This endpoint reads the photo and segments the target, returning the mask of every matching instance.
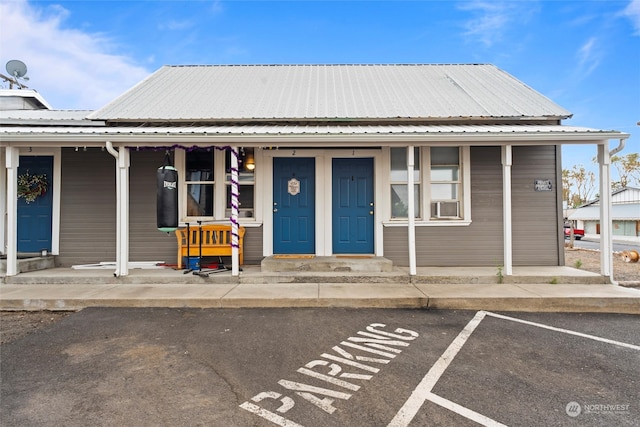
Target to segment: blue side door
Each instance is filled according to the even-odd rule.
[[[374,254],[374,197],[373,174],[373,159],[369,158],[345,159],[334,158],[332,166],[332,174],[333,206],[332,210],[333,254]]]
[[[273,211],[274,237],[273,248],[275,254],[315,254],[315,158],[283,158],[275,157],[274,162],[274,178]]]
[[[18,198],[17,205],[17,252],[39,252],[44,249],[51,251],[52,243],[53,173],[53,156],[20,156],[18,171],[19,177],[27,173],[31,175],[45,175],[48,182],[48,188],[45,194],[38,197],[33,201],[28,202],[22,197]]]

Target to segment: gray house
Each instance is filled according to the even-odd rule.
[[[104,107],[92,112],[58,111],[47,109],[0,111],[0,159],[6,172],[0,176],[0,209],[8,220],[0,224],[0,248],[7,257],[7,275],[14,275],[17,254],[48,250],[62,267],[117,259],[116,275],[128,275],[128,261],[175,260],[177,239],[156,229],[156,171],[168,157],[179,173],[179,224],[238,223],[245,228],[244,262],[252,265],[274,255],[353,256],[382,256],[414,273],[418,266],[503,266],[505,275],[512,274],[512,266],[564,266],[562,225],[561,144],[597,144],[604,207],[601,212],[602,236],[611,235],[608,206],[610,139],[621,149],[627,133],[561,125],[572,114],[494,65],[266,65],[244,66],[165,66]],[[27,173],[48,177],[47,192],[30,203],[19,197],[16,181]],[[611,275],[611,260],[602,264],[602,275]],[[612,243],[603,238],[603,250]]]

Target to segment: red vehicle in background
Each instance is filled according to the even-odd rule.
[[[581,240],[585,233],[582,229],[573,228],[573,235],[575,240]],[[571,225],[565,223],[564,228],[564,238],[566,239],[570,239],[571,235]]]

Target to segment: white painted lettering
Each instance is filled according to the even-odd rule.
[[[369,346],[367,347],[356,344],[352,342],[344,341],[339,344],[347,346],[371,353],[380,355],[386,357],[390,359],[395,358],[396,354],[392,354],[394,353],[400,353],[401,350],[389,348],[376,344],[368,344]],[[394,351],[391,353],[385,352],[380,350],[376,350],[369,347],[380,347],[385,350]],[[388,364],[388,361],[383,362]]]
[[[320,387],[305,384],[286,380],[281,380],[277,382],[283,387],[289,390],[296,391],[296,393],[321,409],[329,413],[333,413],[336,408],[332,406],[334,399],[330,399],[329,397],[337,398],[347,400],[352,396],[351,394],[332,390]],[[321,399],[314,395],[317,394],[323,395],[328,397]]]
[[[298,368],[297,372],[328,382],[353,391],[356,391],[360,389],[360,386],[348,382],[343,380],[338,379],[334,377],[316,372],[307,368]]]
[[[353,337],[349,337],[347,340],[355,342],[372,343],[376,343],[382,345],[388,345],[404,347],[408,347],[409,343],[402,341],[396,341],[388,340],[388,338],[384,339],[375,339],[367,338]]]
[[[356,360],[367,362],[383,363],[384,364],[388,363],[388,361],[386,360],[374,358],[363,356],[356,356],[354,359],[354,356],[343,349],[335,345],[332,349],[344,357],[351,360],[355,359]]]
[[[263,418],[283,427],[302,427],[300,425],[250,402],[244,402],[240,407]],[[279,393],[272,391],[267,392],[262,392],[251,398],[252,401],[258,403],[265,399],[279,399],[282,395]],[[280,399],[282,405],[275,410],[281,413],[285,413],[295,405],[294,401],[289,397],[285,396]]]
[[[401,328],[397,328],[392,332],[381,330],[387,326],[381,323],[372,323],[366,327],[366,331],[358,331],[356,336],[349,337],[338,346],[331,347],[336,354],[322,353],[320,357],[327,360],[316,359],[297,369],[298,373],[335,385],[354,392],[359,390],[362,386],[342,379],[371,380],[373,375],[367,374],[343,371],[343,366],[350,366],[373,374],[378,373],[380,369],[361,362],[368,362],[382,364],[387,364],[403,351],[399,347],[409,347],[408,341],[414,340],[419,336],[417,332]],[[281,379],[277,383],[285,389],[291,391],[327,413],[332,414],[338,409],[333,405],[336,399],[348,400],[353,394],[288,380]],[[239,406],[244,409],[270,421],[282,427],[303,427],[296,423],[247,401]],[[284,414],[295,406],[295,401],[291,398],[273,391],[259,393],[251,399],[255,404],[266,399],[278,400],[282,403],[275,411]],[[384,358],[352,354],[343,347],[348,347],[368,353],[384,357]],[[326,368],[327,373],[314,370],[319,366]],[[332,363],[328,360],[339,363]]]
[[[324,353],[320,356],[326,359],[332,360],[344,363],[344,364],[356,367],[363,370],[375,373],[379,372],[379,369],[377,368],[362,364],[358,362],[355,362],[351,360],[339,357],[331,354]]]
[[[239,406],[242,408],[271,422],[282,427],[304,427],[279,415],[272,412],[266,410],[256,405],[249,402],[245,402]]]
[[[315,360],[310,362],[305,365],[306,368],[313,368],[318,365],[325,366],[329,365],[331,369],[327,374],[335,377],[335,376],[343,370],[339,365],[333,363],[329,364],[329,362],[322,360]],[[360,374],[344,372],[345,373],[340,374],[340,378],[345,378],[360,379],[369,380],[373,377],[370,375]]]
[[[382,335],[389,336],[389,337],[399,339],[411,341],[417,338],[420,335],[416,332],[402,328],[398,328],[393,333],[382,331],[375,328],[383,328],[387,326],[385,324],[377,323],[373,323],[366,327],[367,331]]]
[[[251,399],[252,401],[257,403],[263,400],[268,398],[272,399],[276,399],[280,398],[281,394],[273,391],[265,392],[260,393],[252,398]],[[295,404],[293,400],[289,397],[286,396],[281,399],[282,405],[278,408],[276,410],[281,413],[285,413],[292,408]]]

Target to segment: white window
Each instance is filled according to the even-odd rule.
[[[390,156],[391,158],[391,175],[390,179],[391,185],[391,218],[408,218],[408,173],[406,148],[391,148]],[[421,218],[420,205],[420,192],[420,150],[417,146],[414,150],[414,195],[415,199],[414,210],[414,214],[415,218]]]
[[[454,222],[460,224],[470,222],[470,187],[468,182],[469,170],[469,147],[414,147],[414,190],[415,206],[414,217],[422,224],[450,224]],[[408,216],[407,204],[408,200],[408,181],[407,152],[405,147],[395,147],[390,149],[391,220],[406,220]]]
[[[228,219],[231,215],[231,151],[212,148],[200,148],[185,151],[182,163],[178,159],[176,165],[183,164],[183,169],[178,173],[184,175],[183,210],[181,217],[188,219],[218,220]],[[255,160],[253,148],[240,148],[238,162],[239,218],[255,218]]]
[[[461,205],[460,198],[461,190],[460,169],[460,149],[457,147],[430,147],[430,176],[429,180],[430,188],[430,219],[457,219],[461,218],[461,213],[460,209]]]
[[[255,213],[255,160],[253,148],[242,148],[239,154],[238,176],[239,186],[239,218],[253,218]],[[227,218],[231,216],[231,155],[230,151],[226,151],[225,162],[226,205],[225,210],[225,215]]]
[[[186,199],[186,216],[191,217],[214,217],[214,190],[215,186],[214,161],[214,149],[198,149],[185,152],[185,167]]]

